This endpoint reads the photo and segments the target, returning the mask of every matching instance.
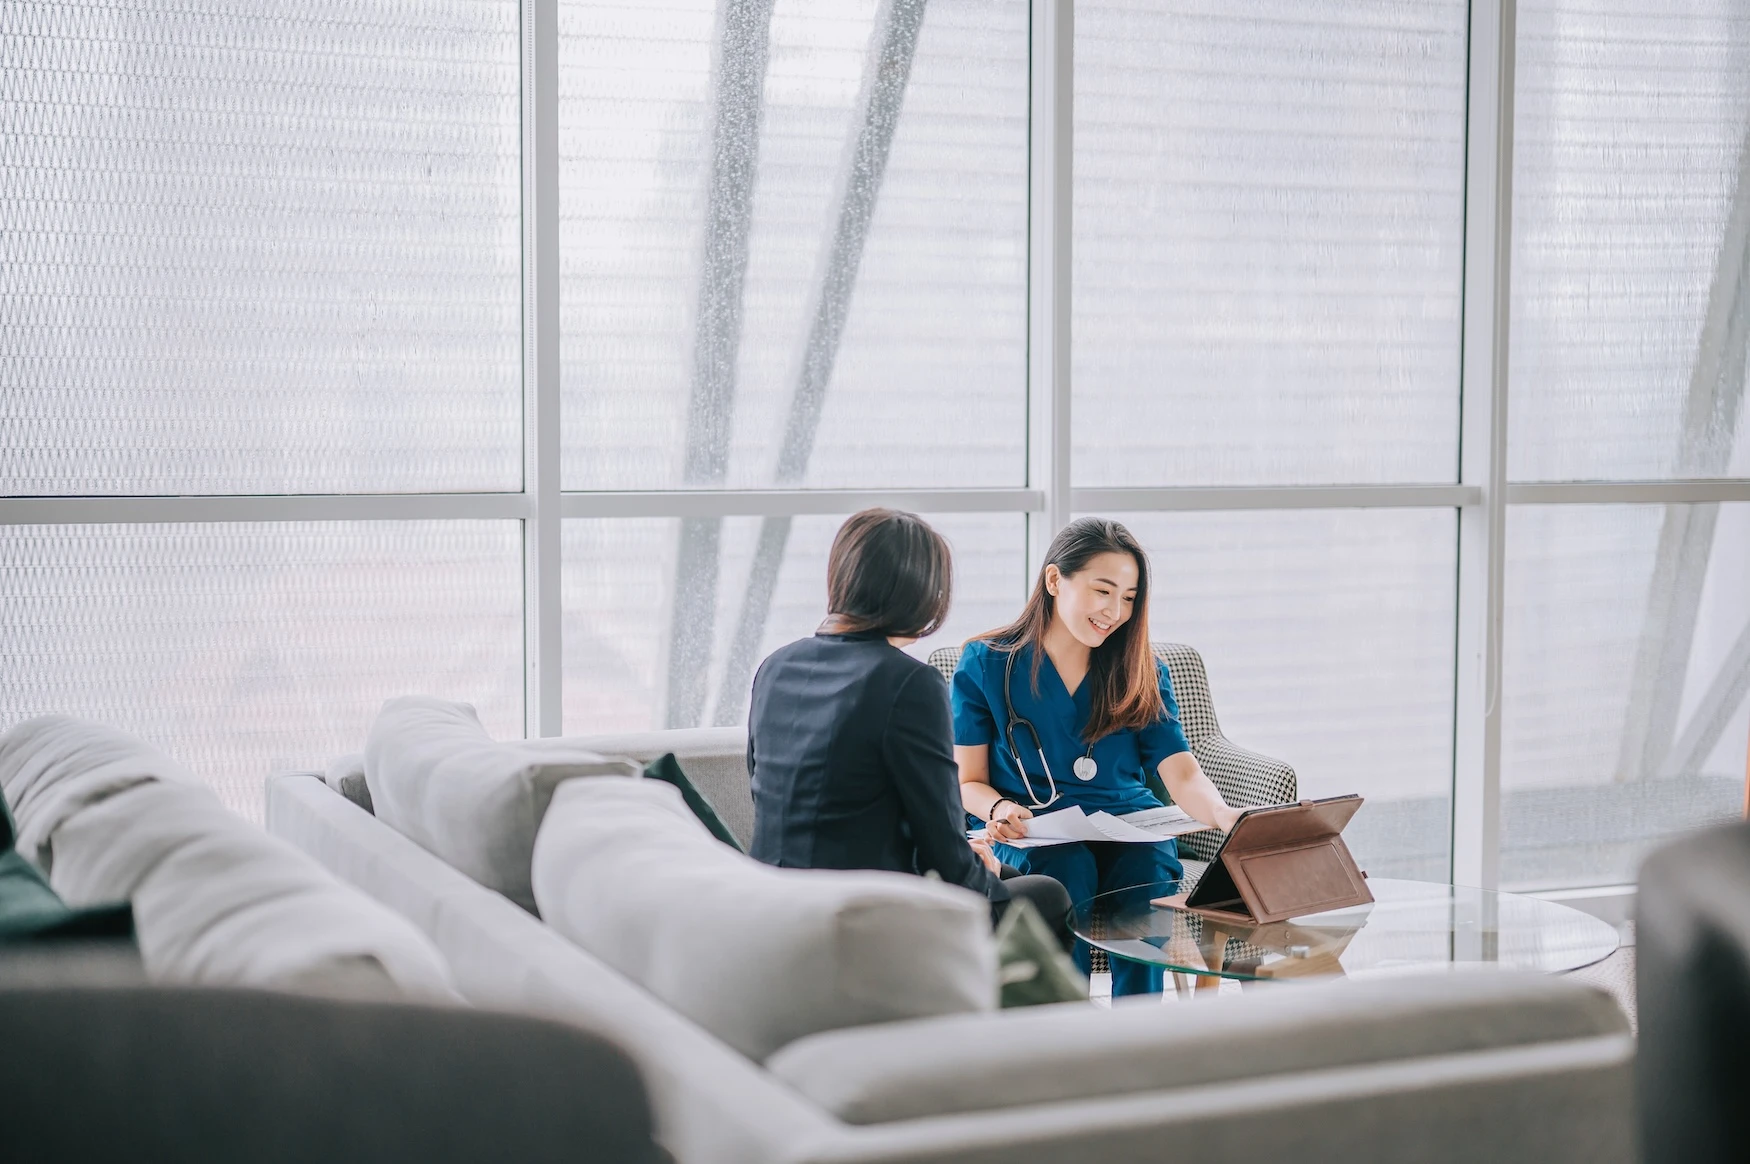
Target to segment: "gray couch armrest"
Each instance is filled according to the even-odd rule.
[[[560,1162],[586,1158],[657,1162],[667,1158],[653,1143],[649,1104],[638,1072],[620,1048],[587,1031],[530,1018],[467,1010],[384,1003],[343,1002],[261,991],[154,987],[10,985],[0,987],[0,1022],[9,1052],[0,1057],[0,1094],[7,1095],[6,1157],[18,1161],[138,1160],[319,1162],[373,1160]]]
[[[919,1160],[1028,1164],[1087,1158],[1111,1164],[1191,1157],[1208,1164],[1252,1164],[1259,1159],[1362,1160],[1512,1164],[1630,1164],[1636,1157],[1631,1091],[1633,1044],[1621,1012],[1602,994],[1552,976],[1461,974],[1279,988],[1237,999],[1172,1006],[1119,1005],[1091,1024],[1087,1007],[1070,1006],[905,1024],[909,1033],[870,1027],[863,1047],[828,1047],[829,1035],[800,1041],[769,1061],[772,1070],[854,1123],[845,1139],[786,1157],[811,1164]],[[897,1035],[890,1048],[868,1045]]]
[[[1295,1073],[1612,1036],[1627,1037],[1627,1020],[1607,993],[1556,976],[1480,972],[1330,981],[1186,1005],[1122,1004],[1103,1011],[1081,1004],[893,1023],[815,1034],[784,1047],[767,1061],[768,1070],[848,1123],[865,1124],[1252,1080]],[[990,1070],[992,1047],[1014,1047],[1000,1071]]]
[[[1314,1071],[1174,1090],[861,1127],[831,1144],[785,1153],[786,1164],[919,1164],[1049,1164],[1086,1160],[1110,1164],[1151,1164],[1184,1158],[1203,1164],[1257,1164],[1259,1160],[1413,1162],[1427,1164],[1638,1164],[1630,1090],[1632,1037],[1620,1035]]]

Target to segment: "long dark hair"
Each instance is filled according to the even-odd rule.
[[[950,548],[940,534],[913,513],[872,507],[849,517],[835,536],[828,562],[828,617],[820,628],[825,633],[850,634],[874,631],[885,635],[921,638],[937,632],[948,614],[953,584]]]
[[[1148,631],[1149,562],[1145,551],[1126,527],[1115,521],[1091,517],[1078,519],[1065,526],[1051,542],[1031,595],[1019,617],[1010,624],[976,637],[1000,650],[1011,651],[1033,644],[1032,682],[1037,692],[1042,639],[1054,613],[1055,599],[1046,586],[1046,567],[1055,565],[1063,576],[1075,575],[1085,568],[1091,559],[1103,553],[1130,554],[1138,567],[1138,579],[1133,614],[1099,647],[1092,650],[1086,683],[1090,683],[1091,707],[1085,738],[1090,744],[1117,730],[1143,728],[1159,720],[1165,712]]]

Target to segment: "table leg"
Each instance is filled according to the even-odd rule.
[[[1210,927],[1206,921],[1199,945],[1200,951],[1206,967],[1211,971],[1218,972],[1223,968],[1227,941],[1227,935],[1223,932]],[[1221,981],[1217,973],[1197,975],[1196,988],[1200,992],[1218,989]]]

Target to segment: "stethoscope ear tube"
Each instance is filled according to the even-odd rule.
[[[1020,648],[1018,643],[1007,652],[1004,675],[1003,694],[1007,720],[1005,731],[1006,741],[1032,809],[1043,809],[1053,804],[1061,797],[1036,728],[1030,722],[1016,715],[1010,691],[1015,660]],[[1034,789],[1021,759],[1015,738],[1016,725],[1024,725],[1033,737],[1035,750],[1039,756],[1050,795],[1048,799],[1041,801]]]

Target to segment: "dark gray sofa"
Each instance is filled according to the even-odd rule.
[[[469,1160],[666,1162],[668,1155],[653,1144],[650,1104],[637,1069],[615,1044],[573,1025],[489,1011],[251,990],[152,986],[125,950],[72,947],[41,949],[0,947],[0,1155],[11,1164],[110,1160],[290,1164],[363,1160],[442,1164]]]
[[[1637,1002],[1640,1044],[1636,1072],[1645,1160],[1652,1164],[1682,1161],[1689,1164],[1750,1159],[1750,905],[1750,824],[1736,824],[1687,836],[1650,854],[1641,870],[1637,898]]]

